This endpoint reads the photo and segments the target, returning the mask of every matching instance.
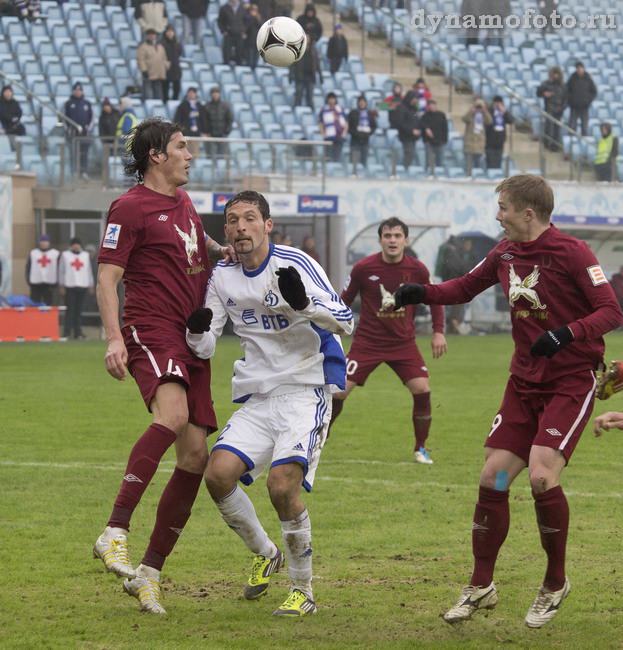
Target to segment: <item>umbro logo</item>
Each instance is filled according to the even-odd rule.
[[[297,444],[297,445],[293,447],[293,450],[302,451],[304,451],[304,448],[302,444],[300,443]]]
[[[472,525],[472,530],[480,530],[487,531],[490,529],[487,527],[482,525],[475,522],[473,522]]]
[[[546,534],[549,533],[555,533],[560,532],[561,529],[557,529],[548,527],[543,525],[539,525],[539,527],[540,531]]]
[[[313,552],[312,547],[309,547],[304,553],[299,556],[299,557],[303,558],[311,556]]]
[[[236,304],[230,297],[227,301],[226,306],[236,306]]]
[[[161,214],[158,219],[160,221],[167,221],[169,217],[165,214]]]
[[[143,481],[139,478],[133,474],[129,474],[125,476],[123,480],[130,482],[134,482],[143,483]]]
[[[514,258],[513,254],[505,253],[502,256],[501,254],[501,259],[508,261]]]
[[[378,276],[374,275],[370,276],[369,275],[369,280],[374,281],[381,279]]]
[[[180,528],[170,527],[170,531],[171,530],[178,534],[178,536],[181,535],[183,529]]]
[[[562,437],[562,435],[558,430],[554,428],[549,428],[551,429],[546,429],[546,432],[553,436],[558,437]]]

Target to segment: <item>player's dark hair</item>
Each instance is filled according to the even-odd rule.
[[[161,117],[152,117],[143,121],[130,130],[126,137],[126,146],[127,158],[124,165],[125,174],[136,179],[139,183],[143,182],[149,167],[150,155],[152,151],[156,154],[166,153],[169,142],[175,133],[182,132],[182,128],[177,124],[166,121]]]
[[[397,217],[391,217],[381,222],[378,229],[378,235],[381,239],[382,231],[386,228],[393,228],[398,227],[402,228],[405,238],[408,237],[409,230],[407,225]]]
[[[534,211],[538,219],[543,222],[548,222],[554,209],[554,196],[552,187],[546,180],[539,176],[531,174],[521,174],[506,178],[496,188],[496,193],[504,193],[507,200],[512,204],[516,211],[520,211],[530,208]]]
[[[266,221],[271,217],[269,204],[263,195],[255,191],[250,190],[246,190],[237,194],[229,199],[224,208],[224,215],[227,216],[227,210],[234,205],[241,202],[249,203],[255,205],[257,205],[264,221]]]

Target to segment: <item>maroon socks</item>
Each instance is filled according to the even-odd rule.
[[[425,443],[428,436],[431,423],[431,407],[430,392],[425,393],[413,394],[413,422],[416,441],[416,451],[421,447],[425,447]]]
[[[566,547],[569,519],[569,509],[567,501],[561,486],[557,486],[539,494],[533,493],[535,504],[536,516],[543,548],[547,554],[548,562],[545,578],[543,583],[546,588],[552,591],[557,591],[563,588],[565,581],[565,561]]]
[[[165,426],[158,424],[152,424],[138,440],[131,451],[123,481],[115,502],[108,526],[121,528],[129,530],[130,519],[144,492],[154,475],[161,459],[167,450],[176,441],[176,434]]]

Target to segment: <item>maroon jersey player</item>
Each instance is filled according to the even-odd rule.
[[[184,341],[186,316],[202,305],[210,272],[208,249],[224,254],[220,246],[205,236],[201,221],[182,186],[187,183],[191,157],[180,128],[156,117],[143,122],[133,130],[129,147],[132,157],[125,170],[140,182],[112,203],[99,255],[97,297],[108,343],[105,361],[108,372],[119,381],[125,378],[127,368],[136,381],[153,421],[131,451],[124,477],[105,531],[96,542],[93,555],[102,559],[107,569],[124,578],[124,590],[139,599],[142,610],[159,614],[166,613],[159,602],[159,575],[165,560],[173,548],[186,523],[199,488],[207,461],[206,433],[217,428],[210,394],[210,362],[194,356]],[[128,558],[127,539],[131,517],[165,452],[174,443],[177,458],[176,467],[161,497],[150,542],[141,564],[135,571]],[[125,286],[123,328],[119,328],[117,286],[122,279]]]
[[[404,253],[408,242],[408,226],[395,216],[382,222],[378,229],[381,252],[364,258],[355,264],[340,298],[350,306],[359,292],[361,299],[361,315],[347,358],[347,378],[345,391],[333,395],[332,423],[343,409],[344,401],[356,385],[363,386],[370,373],[382,363],[387,363],[412,393],[413,401],[413,420],[415,436],[415,461],[429,465],[433,462],[425,446],[431,423],[431,408],[428,370],[416,344],[414,322],[416,307],[410,306],[394,311],[393,293],[401,284],[429,282],[429,272],[422,262]],[[432,348],[433,358],[437,358],[447,351],[444,329],[443,307],[435,306],[431,308],[433,324]]]
[[[547,555],[547,567],[543,584],[525,619],[529,627],[540,628],[553,618],[570,589],[564,566],[569,518],[568,504],[559,479],[591,414],[596,383],[595,372],[603,359],[605,333],[619,326],[623,319],[613,291],[595,257],[585,243],[561,232],[549,222],[554,206],[553,190],[545,180],[535,175],[520,175],[508,178],[497,187],[499,208],[497,218],[507,236],[467,275],[438,285],[411,285],[400,287],[395,295],[396,305],[420,303],[437,304],[465,303],[490,286],[500,283],[509,302],[515,351],[511,363],[511,373],[500,410],[496,415],[486,442],[486,461],[480,477],[479,495],[472,527],[472,548],[475,561],[472,577],[456,605],[443,616],[448,623],[468,619],[477,608],[494,608],[499,598],[492,577],[496,560],[509,528],[509,486],[521,471],[528,467],[541,543]]]

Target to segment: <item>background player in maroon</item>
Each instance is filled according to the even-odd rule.
[[[208,248],[221,256],[228,251],[205,236],[202,224],[187,194],[180,187],[187,183],[191,157],[180,127],[157,118],[144,121],[132,130],[129,148],[132,157],[125,170],[139,182],[111,205],[105,235],[100,249],[97,296],[108,343],[105,359],[106,369],[115,379],[124,380],[127,367],[138,385],[146,405],[153,414],[153,423],[139,439],[130,454],[124,478],[105,531],[96,542],[93,555],[102,559],[109,571],[125,578],[124,590],[139,599],[142,610],[159,614],[166,613],[159,601],[159,576],[165,560],[173,548],[187,521],[199,488],[207,461],[206,433],[217,428],[210,393],[210,364],[192,355],[185,341],[186,316],[202,305],[210,272]],[[136,572],[129,561],[126,537],[132,515],[167,449],[174,444],[177,460],[175,470],[161,497],[149,546]],[[117,286],[122,279],[125,286],[123,328],[119,328]]]
[[[561,232],[549,222],[554,206],[553,190],[545,180],[535,175],[520,175],[508,178],[497,187],[499,209],[496,217],[507,236],[467,275],[438,285],[404,285],[395,292],[396,307],[415,303],[444,304],[466,303],[490,286],[500,282],[511,307],[512,333],[515,344],[510,376],[500,411],[496,415],[486,443],[486,461],[480,477],[480,488],[472,528],[472,545],[475,561],[472,577],[456,605],[443,616],[450,623],[468,619],[477,608],[494,608],[499,598],[492,577],[496,560],[509,528],[509,486],[522,470],[528,467],[540,536],[548,561],[543,584],[525,619],[527,626],[537,628],[552,620],[570,589],[565,570],[565,555],[570,511],[559,479],[591,414],[596,383],[595,372],[603,358],[605,333],[619,326],[623,320],[616,298],[595,257],[585,243]]]
[[[393,369],[413,395],[413,421],[415,436],[415,461],[429,465],[433,462],[425,445],[431,423],[430,389],[427,369],[415,341],[415,307],[411,306],[394,311],[393,293],[400,284],[415,282],[422,283],[431,281],[424,263],[404,253],[408,243],[408,226],[395,216],[382,222],[378,229],[381,252],[364,258],[354,265],[340,298],[350,306],[359,292],[361,299],[361,315],[347,358],[347,373],[346,390],[333,395],[332,423],[342,411],[344,401],[356,385],[363,386],[370,373],[384,361]],[[443,332],[444,324],[443,307],[433,306],[431,312],[433,323],[433,334],[431,343],[433,358],[438,358],[448,350]]]

